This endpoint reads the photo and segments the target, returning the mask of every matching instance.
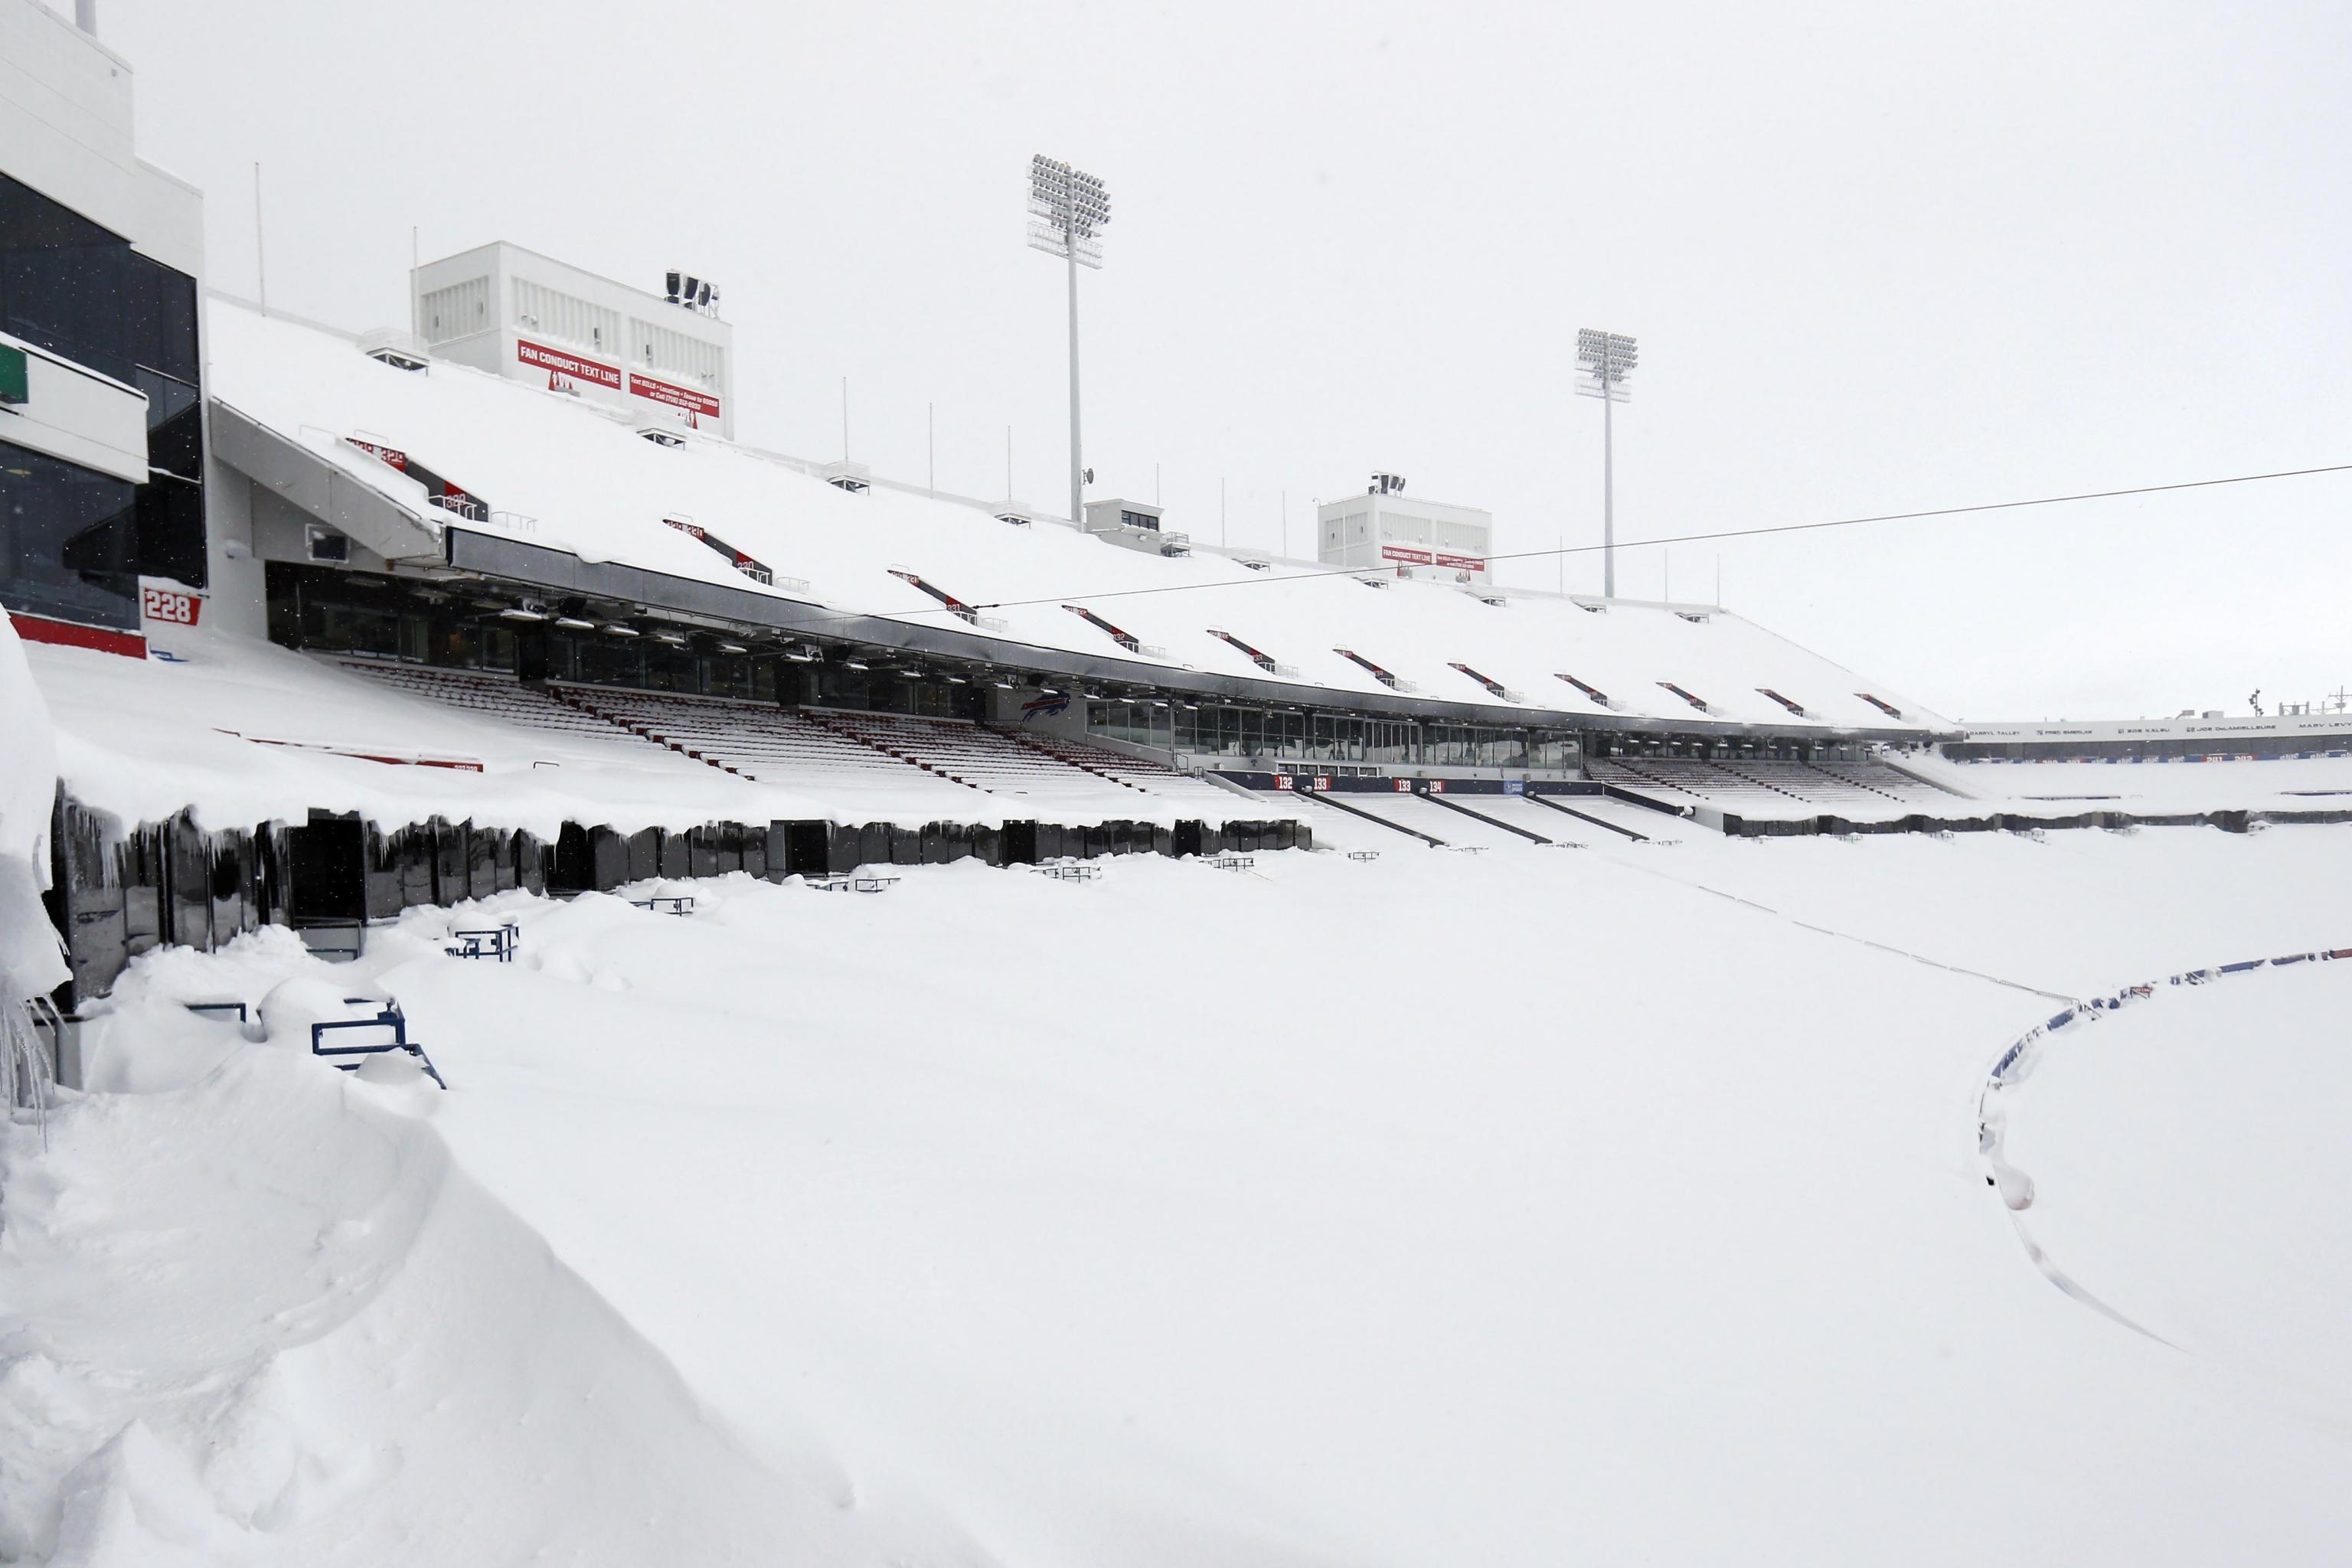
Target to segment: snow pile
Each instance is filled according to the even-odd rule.
[[[13,1003],[49,991],[68,979],[68,972],[41,905],[40,893],[48,884],[49,835],[58,773],[48,707],[26,661],[24,647],[7,616],[0,613],[0,712],[6,715],[6,747],[0,751],[0,1003]]]
[[[765,1531],[884,1561],[856,1524],[905,1520],[905,1557],[1050,1565],[1610,1561],[2318,1561],[2352,1532],[2352,1408],[2326,1306],[2352,1252],[2338,1214],[2252,1260],[2226,1236],[2237,1211],[2137,1196],[2155,1160],[2091,1138],[2093,1100],[2016,1135],[2050,1211],[2082,1205],[2063,1244],[2137,1304],[2205,1290],[2186,1354],[2121,1329],[2053,1289],[2027,1260],[1975,1157],[1974,1098],[1992,1050],[2065,997],[2326,923],[2352,867],[2352,834],[2287,830],[2033,839],[1502,846],[1482,854],[1259,855],[1246,872],[1137,857],[1075,884],[970,864],[915,868],[875,898],[732,879],[698,883],[684,920],[600,895],[411,912],[358,965],[325,971],[281,939],[142,960],[91,1058],[107,1091],[68,1109],[49,1163],[15,1142],[0,1342],[37,1352],[7,1377],[11,1527],[118,1531],[119,1559],[164,1560],[164,1525],[220,1562],[362,1559],[411,1531],[410,1561],[724,1561]],[[286,982],[324,980],[399,998],[453,1089],[373,1088],[218,1024],[168,1018],[172,996],[300,999]],[[2342,1205],[2342,1172],[2274,1160],[2262,1106],[2343,1104],[2347,1059],[2326,1051],[2274,1079],[2289,1028],[2340,1033],[2341,1004],[2315,999],[2251,1068],[2198,1173],[2226,1198],[2309,1184],[2305,1205]],[[2181,1259],[2245,1260],[2266,1288],[2315,1250],[2305,1304],[2241,1320],[2235,1286],[2194,1280]],[[444,957],[448,930],[508,919],[521,930],[512,965]],[[2258,1328],[2276,1364],[2316,1369],[2299,1403],[2254,1380]],[[2166,1077],[2170,1106],[2212,1091],[2210,1066]],[[2102,1189],[2057,1150],[2116,1171]]]
[[[309,1057],[305,1014],[333,1009],[351,972],[327,973],[279,931],[206,960],[173,952],[143,965],[92,1041],[104,1092],[72,1098],[55,1119],[49,1152],[17,1128],[0,1152],[5,1226],[0,1280],[0,1559],[98,1564],[974,1562],[949,1532],[861,1506],[854,1480],[811,1443],[773,1468],[752,1460],[658,1352],[453,1160],[426,1118],[442,1101],[429,1086],[375,1087]],[[264,1040],[180,1009],[191,988],[270,982],[276,1003]]]
[[[41,893],[49,881],[49,832],[58,776],[47,705],[34,680],[12,622],[0,612],[0,715],[5,715],[6,751],[0,752],[0,1117],[28,1100],[38,1117],[53,1073],[44,1047],[34,1030],[27,1003],[54,990],[70,976],[61,948],[42,905]]]

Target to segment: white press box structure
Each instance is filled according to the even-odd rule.
[[[1366,493],[1322,504],[1318,509],[1318,561],[1344,570],[1381,570],[1409,577],[1486,584],[1492,543],[1492,515],[1485,510],[1407,496],[1402,475],[1375,474]]]
[[[416,334],[434,355],[618,408],[650,422],[679,424],[733,437],[732,328],[715,315],[715,294],[704,281],[671,273],[663,292],[637,289],[501,240],[424,264],[411,274]]]

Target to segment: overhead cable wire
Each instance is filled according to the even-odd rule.
[[[2265,482],[2283,479],[2352,472],[2352,463],[2322,466],[1836,519],[1688,533],[1618,542],[1612,548],[1624,550],[1818,531],[1883,523],[1910,521]],[[1276,574],[1258,573],[1245,578],[1055,595],[930,608],[830,613],[810,623],[885,617],[903,620],[927,616],[1167,595],[1202,590],[1229,589],[1339,577],[1360,577],[1375,568],[1332,568]],[[1488,563],[1598,552],[1612,546],[1595,543],[1488,555]]]

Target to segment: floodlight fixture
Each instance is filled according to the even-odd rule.
[[[1604,598],[1614,598],[1613,513],[1613,405],[1630,400],[1629,379],[1638,363],[1638,344],[1633,336],[1588,328],[1577,332],[1578,395],[1601,399],[1604,408]]]
[[[1100,230],[1109,222],[1109,205],[1103,180],[1042,153],[1034,155],[1029,173],[1029,246],[1065,260],[1067,271],[1070,440],[1070,517],[1074,526],[1083,521],[1083,487],[1087,476],[1082,467],[1077,307],[1077,268],[1100,268],[1103,261]]]

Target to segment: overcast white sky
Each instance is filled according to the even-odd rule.
[[[1060,267],[1024,245],[1024,165],[1040,150],[1102,174],[1114,199],[1106,270],[1082,278],[1088,451],[1103,495],[1161,493],[1174,526],[1216,539],[1222,478],[1232,542],[1263,545],[1306,545],[1312,504],[1394,469],[1420,494],[1490,508],[1503,552],[1600,538],[1600,405],[1570,395],[1573,332],[1587,324],[1638,334],[1643,360],[1617,434],[1621,540],[2352,461],[2352,8],[2334,4],[1886,6],[698,4],[101,0],[101,35],[138,68],[141,153],[206,188],[212,281],[252,291],[252,161],[265,164],[272,305],[352,328],[404,322],[411,224],[429,258],[500,237],[647,287],[671,264],[716,279],[737,331],[740,437],[819,458],[841,453],[840,378],[850,378],[852,456],[887,474],[923,477],[926,404],[936,404],[940,487],[1001,495],[1011,426],[1019,495],[1059,510],[1066,450]],[[2352,681],[2352,475],[1722,545],[1723,601],[1800,641],[1967,718],[2114,716],[2316,697]],[[1714,596],[1718,549],[1672,552],[1675,596]],[[1654,549],[1620,551],[1620,592],[1654,597],[1669,563]],[[1568,586],[1598,589],[1598,555],[1568,558]],[[1505,567],[1504,580],[1551,586],[1554,565]]]

